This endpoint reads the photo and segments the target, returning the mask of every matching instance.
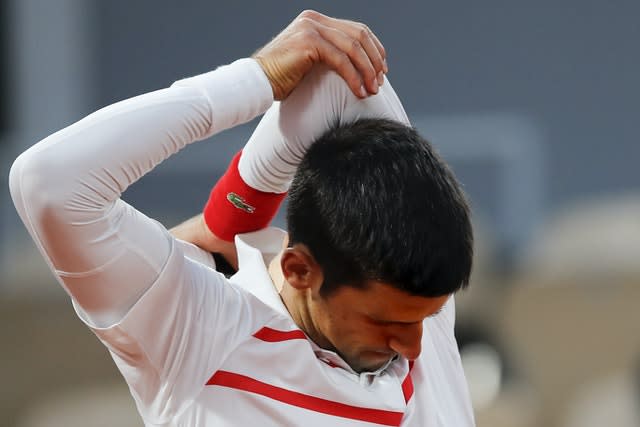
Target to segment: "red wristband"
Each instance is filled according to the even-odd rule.
[[[211,232],[219,238],[232,242],[236,234],[244,233],[258,230],[266,227],[274,217],[280,205],[287,193],[272,193],[259,191],[251,187],[244,182],[238,170],[238,165],[242,151],[240,151],[233,158],[226,172],[215,185],[203,210],[205,222]]]

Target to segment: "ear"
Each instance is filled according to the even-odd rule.
[[[306,246],[301,244],[297,244],[292,247],[285,249],[281,258],[281,267],[284,278],[292,287],[299,290],[319,288],[323,281],[323,273],[321,268]]]

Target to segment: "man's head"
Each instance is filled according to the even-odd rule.
[[[370,307],[382,287],[390,304],[394,301],[385,291],[392,292],[416,308],[412,316],[400,319],[402,312],[395,313],[395,318],[377,319],[383,322],[416,325],[432,312],[419,309],[436,300],[441,301],[436,311],[452,293],[467,286],[471,269],[473,246],[469,210],[463,194],[452,173],[427,142],[413,129],[396,122],[382,119],[363,119],[350,124],[333,128],[312,145],[300,164],[290,190],[287,219],[291,247],[303,251],[309,263],[322,274],[316,290],[311,286],[308,304],[313,317],[330,317],[336,307],[331,304],[349,294],[361,299],[342,301],[353,306],[353,310]],[[339,337],[330,338],[332,331],[320,330],[321,334],[343,355],[349,351],[335,342]],[[376,350],[382,354],[390,348],[375,344]],[[336,329],[338,324],[324,326]],[[314,322],[321,324],[323,320],[316,318]],[[360,313],[371,318],[372,313]],[[348,319],[334,319],[340,323]]]

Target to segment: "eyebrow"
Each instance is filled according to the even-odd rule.
[[[396,321],[379,319],[369,316],[371,320],[378,323],[385,324],[400,324],[398,325],[407,324],[411,324],[416,323],[418,322],[410,322]],[[431,318],[434,317],[442,312],[444,308],[444,306],[443,305],[440,309],[433,313],[425,317],[425,319]]]

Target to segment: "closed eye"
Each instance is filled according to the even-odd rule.
[[[371,317],[369,317],[369,320],[376,324],[385,326],[388,325],[411,325],[417,323],[421,323],[419,322],[408,322],[388,320],[379,319]],[[444,307],[441,307],[440,309],[433,313],[427,316],[426,318],[432,318],[441,313],[442,312]]]

